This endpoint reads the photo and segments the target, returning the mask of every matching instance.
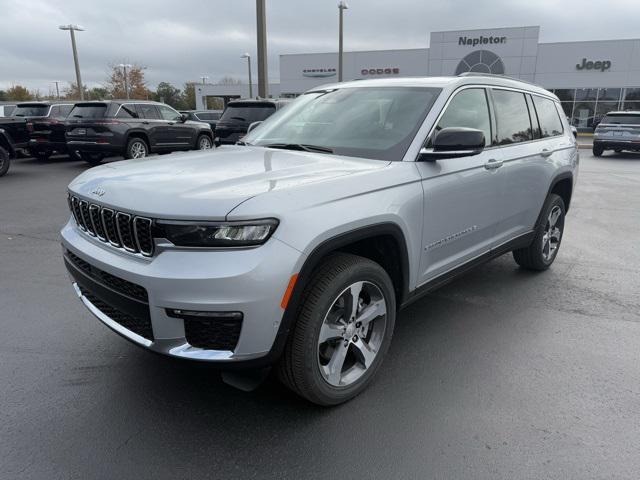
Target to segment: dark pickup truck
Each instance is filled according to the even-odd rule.
[[[28,143],[29,136],[26,125],[27,121],[21,118],[16,118],[10,117],[6,118],[0,117],[0,177],[6,174],[9,168],[11,159],[15,159],[18,148],[24,148]]]

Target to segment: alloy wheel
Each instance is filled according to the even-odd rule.
[[[366,281],[361,281],[352,284],[338,295],[331,305],[321,326],[317,344],[318,365],[322,376],[326,382],[335,387],[347,387],[360,379],[371,366],[376,358],[384,340],[386,328],[387,308],[384,296],[380,288],[374,284]]]
[[[556,254],[561,240],[563,221],[561,220],[562,212],[560,206],[556,205],[550,210],[542,239],[542,255],[545,261],[547,262],[551,261]]]
[[[136,159],[146,157],[146,146],[143,142],[139,141],[135,142],[131,145],[131,154],[132,158]]]
[[[211,149],[212,147],[211,141],[208,136],[204,136],[200,139],[198,147],[200,150]]]

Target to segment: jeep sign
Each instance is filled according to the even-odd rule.
[[[576,70],[598,70],[603,72],[611,68],[612,62],[608,60],[593,61],[583,58],[581,63],[576,64]]]
[[[470,38],[465,36],[460,36],[458,45],[465,45],[474,47],[478,45],[495,44],[505,44],[507,40],[507,36],[496,37],[490,36],[488,37],[482,36],[474,38]]]

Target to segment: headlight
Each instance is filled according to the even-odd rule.
[[[278,220],[272,219],[241,222],[193,222],[171,221],[157,221],[154,237],[167,239],[176,246],[193,247],[233,247],[256,246],[265,243],[275,230],[278,224]]]

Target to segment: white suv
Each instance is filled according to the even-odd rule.
[[[275,365],[284,384],[313,402],[327,406],[348,400],[364,389],[380,365],[390,343],[398,309],[473,266],[510,251],[520,266],[535,270],[548,269],[557,255],[577,174],[578,149],[556,96],[539,87],[503,77],[465,75],[451,78],[385,79],[334,84],[309,91],[249,133],[240,145],[161,158],[126,161],[92,168],[69,185],[69,204],[73,215],[62,231],[63,254],[78,297],[95,316],[120,335],[151,350],[172,356],[215,363],[235,373],[225,375],[229,382]]]

